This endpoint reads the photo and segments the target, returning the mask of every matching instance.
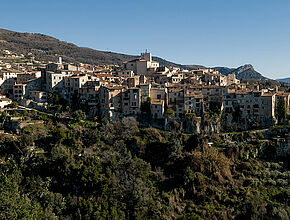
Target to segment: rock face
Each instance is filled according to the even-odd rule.
[[[240,74],[246,71],[254,71],[254,67],[250,64],[246,64],[244,65],[239,67],[233,71],[231,72],[234,72],[239,75]]]
[[[264,137],[268,139],[271,139],[274,143],[275,148],[275,152],[273,155],[273,156],[278,157],[286,157],[290,155],[290,128],[288,127],[289,128],[273,129],[265,129],[265,131],[263,133]]]
[[[221,125],[221,121],[220,117],[216,116],[210,116],[203,118],[202,129],[203,133],[208,134],[218,133],[220,132],[222,127]]]
[[[237,78],[240,79],[264,79],[266,78],[261,75],[261,74],[254,70],[254,68],[251,64],[247,64],[245,65],[240,67],[233,71],[231,72],[234,73],[235,73]]]
[[[276,141],[276,153],[278,157],[286,157],[288,153],[290,150],[290,139],[280,138],[278,138],[274,141]]]
[[[184,121],[183,122],[183,131],[186,133],[196,134],[200,134],[201,132],[201,118],[199,117],[186,117]]]
[[[201,134],[210,134],[217,133],[221,132],[221,123],[220,118],[216,116],[212,116],[206,117],[206,119],[203,118],[190,115],[186,115],[182,120],[169,119],[169,118],[166,119],[164,125],[164,130],[171,131],[181,131],[188,134],[192,134],[196,135]],[[152,125],[156,128],[158,126]]]
[[[245,79],[248,80],[248,79],[252,80],[252,79],[256,80],[260,80],[267,79],[266,77],[262,76],[263,75],[256,71],[255,71],[254,67],[250,64],[246,64],[244,65],[239,67],[235,69],[234,68],[220,67],[214,67],[213,69],[217,70],[218,71],[224,75],[235,73],[237,79],[241,80]]]

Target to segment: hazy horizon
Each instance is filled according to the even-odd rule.
[[[2,28],[19,32],[42,33],[83,47],[87,47],[98,50],[137,55],[147,49],[154,55],[176,63],[191,65],[195,64],[210,67],[220,66],[236,68],[245,64],[252,64],[256,70],[265,76],[273,79],[290,77],[290,17],[289,13],[290,7],[290,2],[285,0],[279,1],[279,3],[267,0],[246,1],[235,1],[223,0],[216,2],[208,0],[204,1],[154,1],[150,0],[145,2],[116,1],[112,0],[104,2],[85,0],[81,2],[75,1],[64,1],[60,2],[53,0],[47,5],[35,0],[30,0],[26,2],[18,1],[2,3],[4,8],[12,8],[14,13],[9,10],[4,10],[0,15],[2,22]]]

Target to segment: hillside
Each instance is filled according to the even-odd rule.
[[[227,75],[231,73],[231,72],[235,70],[235,68],[221,67],[215,67],[212,69],[214,69],[225,75]]]
[[[231,73],[235,73],[238,79],[253,79],[262,80],[266,78],[261,74],[256,71],[255,71],[253,66],[249,64],[247,64],[245,65],[240,67],[231,72]]]
[[[275,79],[280,82],[289,83],[290,85],[290,77],[286,78],[280,79]]]
[[[105,64],[116,64],[121,65],[125,61],[137,58],[137,56],[103,51],[96,50],[84,47],[80,47],[74,44],[59,40],[53,37],[36,33],[23,33],[15,32],[3,29],[0,29],[0,49],[5,50],[6,49],[14,52],[18,54],[25,54],[32,53],[37,59],[47,61],[56,61],[57,56],[61,55],[64,61],[70,63],[76,62],[87,63],[96,65]],[[215,69],[226,75],[235,72],[238,79],[252,79],[256,80],[267,79],[255,70],[252,65],[248,64],[235,69],[226,67],[215,67]],[[190,70],[202,68],[207,68],[201,65],[187,65],[177,64],[158,57],[153,57],[153,60],[157,61],[163,66],[172,66]]]
[[[226,75],[233,73],[236,75],[237,79],[244,80],[250,79],[255,80],[263,80],[267,79],[266,77],[262,76],[262,74],[256,71],[252,65],[251,64],[247,64],[234,69],[235,68],[219,67],[214,67],[215,70],[217,70],[223,74]]]
[[[113,63],[120,64],[124,61],[129,59],[133,59],[135,57],[127,55],[108,52],[104,52],[95,50],[89,48],[79,47],[73,44],[61,41],[55,38],[41,34],[20,33],[16,32],[9,31],[1,29],[0,32],[0,49],[7,49],[11,51],[15,52],[19,54],[26,54],[30,52],[38,59],[49,61],[55,61],[57,56],[60,55],[62,56],[64,61],[69,62],[80,62],[94,64],[109,64]]]
[[[290,171],[290,153],[283,144],[289,139],[290,126],[278,127],[272,129],[207,135],[196,135],[162,131],[151,127],[139,127],[134,118],[111,122],[104,120],[98,122],[84,121],[79,117],[71,119],[50,115],[35,111],[29,111],[18,115],[26,125],[14,133],[9,128],[16,122],[9,119],[13,116],[6,113],[0,113],[0,128],[4,129],[0,136],[1,147],[0,152],[0,219],[165,219],[281,219],[289,219]],[[279,145],[275,139],[279,134]]]
[[[4,50],[6,49],[14,52],[18,54],[26,54],[31,53],[38,59],[48,61],[55,61],[60,54],[65,62],[79,62],[92,64],[96,65],[103,64],[121,64],[125,61],[137,58],[137,56],[122,54],[118,53],[101,51],[83,47],[78,47],[77,45],[59,40],[55,38],[46,35],[34,33],[21,33],[0,29],[0,49]],[[181,64],[177,64],[158,57],[153,57],[153,60],[157,61],[162,65],[170,66],[174,66],[184,68]],[[203,67],[198,65],[191,65],[188,69],[197,69]]]

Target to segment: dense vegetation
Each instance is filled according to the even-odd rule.
[[[198,136],[173,132],[160,131],[154,128],[141,128],[132,117],[111,123],[106,120],[95,122],[83,121],[81,117],[75,117],[75,120],[45,115],[35,112],[23,112],[23,116],[13,112],[19,117],[23,117],[21,123],[25,123],[13,135],[6,125],[10,117],[3,113],[0,119],[5,132],[0,137],[0,219],[173,219],[288,219],[290,215],[289,201],[290,197],[290,188],[289,153],[279,158],[276,153],[277,141],[270,137],[265,138],[261,132],[247,132]],[[282,138],[289,138],[289,125],[270,130],[273,134]],[[207,141],[213,142],[213,147]]]

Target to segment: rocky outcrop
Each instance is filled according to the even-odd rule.
[[[254,68],[251,64],[247,64],[238,68],[231,72],[231,73],[235,73],[236,77],[239,79],[255,79],[259,80],[262,79],[266,79],[261,74],[254,70]]]
[[[200,117],[188,116],[186,117],[185,118],[183,124],[183,128],[184,132],[192,134],[200,134],[201,132],[201,119]]]
[[[239,67],[235,69],[231,68],[223,67],[215,67],[214,69],[219,71],[223,74],[226,75],[230,74],[235,73],[237,79],[241,80],[246,79],[250,79],[259,80],[266,79],[264,76],[255,70],[253,66],[250,64],[246,64],[244,65]]]
[[[221,123],[221,119],[220,116],[215,114],[216,115],[204,115],[202,123],[202,129],[203,133],[208,134],[217,133],[221,132],[222,127]]]

